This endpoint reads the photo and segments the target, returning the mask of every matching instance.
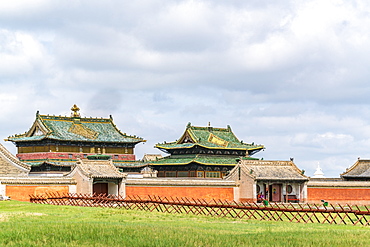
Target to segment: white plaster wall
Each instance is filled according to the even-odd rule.
[[[6,185],[2,184],[1,183],[0,181],[0,195],[5,196],[6,196]]]
[[[257,198],[257,185],[256,187],[257,183],[255,181],[253,184],[253,190],[252,192],[253,200],[255,200],[256,202]]]
[[[69,185],[69,193],[77,193],[77,186],[75,185]]]
[[[301,185],[305,187],[301,190],[303,190],[303,201],[306,202],[307,202],[307,182],[305,182],[304,185]]]
[[[237,202],[241,201],[240,200],[240,190],[238,185],[237,187],[233,187],[234,200]]]
[[[126,191],[125,180],[123,181],[119,184],[119,196],[122,196],[124,199],[126,196]]]
[[[114,184],[116,183],[108,183],[108,194],[113,195],[118,195],[118,187],[119,185]]]
[[[299,184],[297,183],[290,183],[288,184],[283,185],[282,190],[283,194],[286,194],[286,186],[288,185],[292,186],[292,192],[288,194],[291,195],[295,195],[299,196]]]

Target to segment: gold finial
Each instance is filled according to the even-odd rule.
[[[71,109],[72,111],[71,116],[74,117],[80,117],[80,114],[78,112],[80,109],[75,103]]]

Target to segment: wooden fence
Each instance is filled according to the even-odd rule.
[[[307,223],[320,223],[354,225],[370,225],[370,211],[367,206],[335,205],[326,203],[320,204],[310,204],[290,203],[286,204],[276,203],[243,203],[217,200],[207,201],[201,199],[197,199],[150,196],[143,198],[136,196],[130,196],[123,198],[118,196],[89,194],[65,194],[50,193],[42,195],[30,195],[30,201],[33,203],[59,205],[65,205],[89,207],[99,207],[120,208],[171,213],[178,213],[224,217],[229,217],[243,219],[298,222]]]

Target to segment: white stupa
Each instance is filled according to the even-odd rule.
[[[325,178],[324,174],[318,162],[317,168],[315,172],[313,177],[311,178]]]

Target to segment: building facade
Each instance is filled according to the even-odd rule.
[[[292,161],[279,161],[257,160],[252,160],[242,159],[234,169],[230,173],[226,180],[230,180],[239,181],[240,199],[242,201],[255,202],[261,202],[264,200],[272,202],[307,202],[307,184],[309,180],[309,177],[305,176],[303,171],[298,168]]]

